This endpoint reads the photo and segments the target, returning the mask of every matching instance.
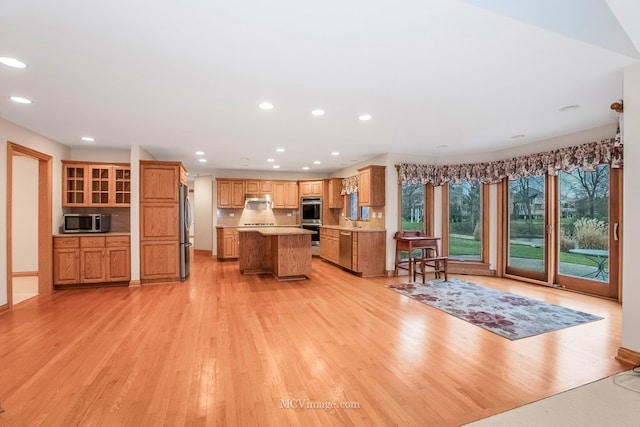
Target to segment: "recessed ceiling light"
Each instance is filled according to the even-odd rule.
[[[93,142],[96,140],[92,137],[86,136],[81,137],[82,140],[86,142]]]
[[[196,155],[201,156],[205,154],[203,151],[196,151],[195,153]]]
[[[277,148],[276,151],[279,152],[283,152],[286,150],[283,148]]]
[[[202,163],[206,163],[207,161],[207,159],[201,158],[197,160]]]
[[[315,109],[311,111],[311,114],[315,116],[321,116],[325,114],[324,110],[320,109]]]
[[[259,108],[263,110],[271,110],[275,107],[274,106],[272,103],[268,102],[263,102],[259,104]]]
[[[358,117],[358,119],[361,121],[368,121],[372,119],[372,116],[368,114],[363,114]]]
[[[31,100],[23,97],[17,96],[11,96],[10,99],[15,102],[23,104],[31,104],[32,102]]]
[[[305,166],[301,169],[305,170],[309,170],[309,167],[307,166]]]
[[[330,155],[335,156],[339,156],[340,154],[339,152],[335,151],[330,153],[332,154]]]
[[[0,63],[14,68],[18,68],[23,69],[27,67],[27,65],[21,61],[18,60],[14,58],[6,57],[0,57]]]
[[[312,162],[314,163],[313,164],[317,165],[321,164],[321,162],[317,160]]]
[[[275,169],[279,169],[281,167],[278,165],[273,165],[274,170]]]
[[[570,105],[560,108],[559,111],[563,112],[572,111],[576,110],[580,108],[580,106],[576,104],[572,104],[574,105]]]
[[[272,158],[268,158],[267,161],[268,162],[272,163],[273,162],[276,160]]]

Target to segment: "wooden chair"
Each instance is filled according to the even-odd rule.
[[[402,250],[398,248],[398,238],[414,236],[422,236],[425,234],[420,231],[399,231],[394,234],[394,238],[396,241],[396,250],[394,270],[394,276],[398,276],[398,269],[406,270],[410,272],[413,270],[410,267],[410,263],[413,261],[409,253],[407,258],[402,258],[401,255]]]
[[[425,278],[428,273],[434,273],[435,278],[439,279],[442,273],[446,282],[447,278],[447,265],[448,257],[439,255],[438,250],[437,242],[433,242],[433,244],[417,248],[421,250],[421,256],[414,258],[413,275],[413,281],[416,281],[416,275],[418,274],[422,275],[422,283],[425,283]]]

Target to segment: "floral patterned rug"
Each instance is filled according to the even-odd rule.
[[[515,340],[602,319],[601,317],[491,288],[457,279],[451,278],[447,281],[441,280],[428,281],[424,284],[416,283],[389,285],[389,288],[408,297],[439,309],[447,313],[509,339]]]

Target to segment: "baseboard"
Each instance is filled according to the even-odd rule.
[[[140,287],[141,285],[141,281],[139,280],[131,280],[129,283],[129,287]]]
[[[619,347],[616,359],[621,361],[635,366],[640,363],[640,352],[634,351],[623,347]]]
[[[201,249],[194,249],[194,254],[210,255],[212,254],[211,250]]]

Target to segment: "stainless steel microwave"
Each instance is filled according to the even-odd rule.
[[[63,233],[102,233],[110,231],[111,215],[109,214],[64,214],[63,219]]]

